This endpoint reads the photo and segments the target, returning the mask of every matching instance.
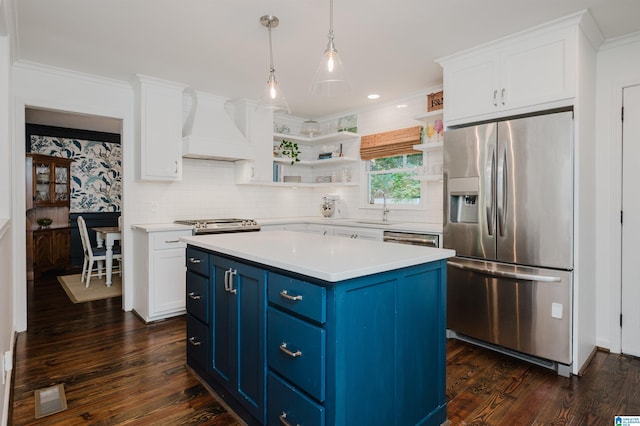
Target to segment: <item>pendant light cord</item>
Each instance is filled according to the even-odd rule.
[[[330,0],[330,22],[329,37],[330,41],[333,41],[334,36],[333,31],[333,0]]]
[[[274,74],[275,71],[273,63],[273,51],[272,46],[271,27],[271,23],[269,22],[268,26],[267,24],[268,30],[269,43],[270,61],[270,72]]]

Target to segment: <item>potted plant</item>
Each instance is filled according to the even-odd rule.
[[[297,143],[295,143],[291,140],[283,139],[279,145],[280,153],[283,157],[287,157],[291,159],[291,163],[292,165],[296,162],[300,161],[298,157],[300,153],[300,151]]]

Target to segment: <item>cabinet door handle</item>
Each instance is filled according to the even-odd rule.
[[[191,337],[187,340],[194,346],[198,346],[201,345],[201,341],[198,340],[197,337]]]
[[[165,240],[165,243],[179,243],[179,240]]]
[[[504,88],[502,88],[501,93],[501,101],[502,105],[505,105],[505,95],[506,89]]]
[[[495,91],[494,89],[493,96],[493,101],[494,107],[497,107],[498,106],[497,99],[497,92],[498,94],[497,88]]]
[[[196,258],[191,257],[191,258],[188,259],[189,263],[193,264],[197,264],[201,263],[201,260]]]
[[[225,271],[225,290],[231,293],[232,294],[237,294],[237,289],[233,289],[233,276],[237,274],[237,270],[233,270],[232,268],[229,268],[229,270]]]
[[[282,412],[283,413],[279,416],[279,420],[282,426],[291,426],[293,425],[286,420],[287,416],[286,412]],[[299,422],[298,424],[297,422],[296,426],[300,426]]]
[[[297,351],[293,352],[287,348],[287,345],[284,341],[279,347],[282,352],[293,358],[299,357],[302,356],[302,352],[299,350],[295,350]]]
[[[193,292],[191,292],[187,295],[193,300],[200,300],[201,298],[201,296],[200,295]]]
[[[289,294],[287,290],[281,290],[280,293],[281,296],[289,300],[294,301],[300,301],[302,300],[302,296],[301,295],[297,295],[293,296]]]

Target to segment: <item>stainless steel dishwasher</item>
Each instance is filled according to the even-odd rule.
[[[440,247],[440,235],[432,233],[396,232],[398,231],[384,231],[383,236],[383,241],[404,244],[423,246],[438,248]]]

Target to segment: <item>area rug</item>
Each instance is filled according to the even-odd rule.
[[[81,303],[89,301],[104,299],[121,296],[122,292],[121,277],[118,275],[112,275],[112,284],[109,288],[105,284],[105,277],[100,278],[96,277],[91,277],[89,289],[85,287],[85,283],[81,281],[81,273],[72,275],[58,276],[58,280],[68,296],[73,303]]]

